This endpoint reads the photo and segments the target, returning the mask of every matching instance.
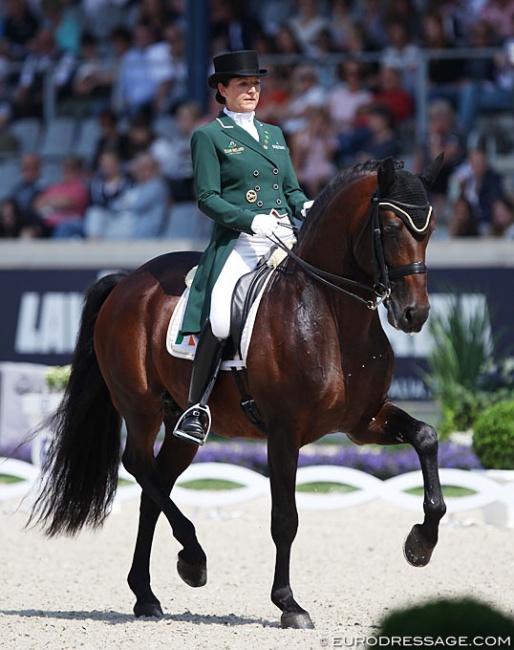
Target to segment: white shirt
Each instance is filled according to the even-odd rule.
[[[255,112],[241,113],[234,112],[229,110],[225,107],[222,111],[226,114],[239,126],[249,133],[253,137],[259,142],[259,135],[256,127],[254,121]]]

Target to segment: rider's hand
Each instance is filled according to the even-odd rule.
[[[277,219],[270,214],[257,214],[253,219],[251,226],[252,231],[257,235],[262,237],[266,237],[271,235],[277,229],[279,224]]]
[[[301,211],[301,215],[305,218],[307,214],[307,213],[312,206],[314,202],[315,201],[311,200],[304,203],[302,208]]]

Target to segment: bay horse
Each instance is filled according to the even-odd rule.
[[[354,443],[411,444],[419,456],[424,484],[424,523],[414,525],[404,544],[405,558],[414,566],[426,566],[437,542],[439,521],[446,511],[438,475],[437,434],[433,427],[410,416],[387,398],[393,374],[394,354],[379,320],[377,305],[384,303],[391,325],[407,333],[419,332],[429,315],[425,252],[435,221],[426,193],[443,163],[441,154],[418,175],[406,171],[392,158],[364,163],[340,171],[320,193],[299,231],[297,244],[275,272],[260,303],[246,360],[248,383],[268,435],[251,424],[240,407],[240,392],[230,373],[221,371],[210,401],[213,431],[230,438],[267,438],[272,505],[270,530],[277,550],[271,600],[281,611],[281,627],[313,628],[309,613],[296,602],[290,583],[290,551],[298,526],[295,485],[299,449],[329,433],[344,432]],[[128,583],[135,596],[135,616],[161,617],[164,612],[150,585],[150,555],[157,519],[163,512],[179,545],[177,571],[188,586],[202,587],[207,581],[206,558],[192,522],[179,510],[170,493],[178,477],[191,464],[199,447],[172,435],[178,417],[187,403],[192,362],[169,355],[164,341],[170,317],[183,291],[185,274],[198,262],[199,253],[183,252],[161,255],[128,274],[114,274],[98,280],[86,294],[69,383],[55,418],[55,435],[44,466],[41,489],[29,518],[43,527],[49,535],[77,533],[83,526],[99,527],[107,516],[116,490],[120,459],[142,488],[138,533]],[[153,445],[163,422],[165,429],[164,443],[156,454]],[[127,434],[122,454],[120,429],[123,418]]]

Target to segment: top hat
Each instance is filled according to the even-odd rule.
[[[218,55],[213,58],[214,69],[215,71],[208,79],[208,85],[212,88],[217,88],[217,85],[220,81],[239,77],[258,77],[266,75],[268,70],[259,68],[257,53],[255,50],[243,50],[239,51],[230,52]]]

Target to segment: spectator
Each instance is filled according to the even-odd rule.
[[[69,53],[74,57],[78,57],[80,52],[80,47],[81,25],[77,12],[77,8],[71,3],[61,0],[41,0],[40,5],[43,16],[43,22],[46,27],[51,30],[57,47],[62,53]]]
[[[504,195],[494,200],[491,211],[490,226],[488,234],[492,236],[507,239],[514,239],[514,201],[509,197]]]
[[[251,6],[250,19],[260,22],[263,32],[275,38],[281,25],[284,25],[291,15],[292,9],[292,0],[251,0],[247,4]]]
[[[21,235],[23,224],[21,215],[15,203],[11,199],[7,199],[0,202],[0,239],[13,239],[17,238]]]
[[[126,117],[130,117],[142,111],[146,111],[153,116],[155,109],[155,99],[157,95],[158,83],[152,69],[150,54],[152,45],[156,43],[151,27],[146,22],[139,22],[134,29],[134,40],[132,45],[121,57],[119,64],[117,99],[118,104],[116,108],[117,112]],[[115,37],[120,38],[121,34],[118,30]]]
[[[367,109],[369,135],[363,143],[356,155],[356,159],[359,163],[370,159],[379,160],[390,156],[396,158],[400,153],[400,145],[397,133],[395,132],[393,116],[390,110],[386,105],[378,104],[373,104]]]
[[[402,75],[400,71],[393,67],[383,64],[379,68],[376,85],[373,90],[373,103],[385,105],[390,109],[395,125],[400,126],[410,120],[414,115],[414,100],[412,94],[405,89],[402,79]]]
[[[278,125],[280,121],[280,117],[283,113],[289,98],[289,81],[288,68],[281,65],[268,66],[268,74],[262,84],[262,91],[259,103],[256,111],[256,115],[258,119],[264,122]]]
[[[27,0],[6,0],[6,4],[3,19],[3,37],[6,42],[7,55],[15,61],[22,61],[29,53],[29,45],[36,35],[40,27],[40,19],[32,9]]]
[[[410,42],[415,44],[419,43],[422,35],[422,18],[420,10],[420,3],[415,0],[389,0],[384,15],[384,26],[390,26],[392,22],[399,22],[406,27]],[[389,44],[391,44],[391,35],[389,32]]]
[[[461,195],[454,201],[449,218],[448,231],[450,238],[467,237],[479,237],[479,231],[477,217],[472,205],[466,198]]]
[[[255,24],[255,19],[247,20],[247,14],[244,9],[245,4],[237,0],[211,0],[210,7],[211,49],[214,53],[236,51],[248,48],[251,44],[253,33],[258,30],[259,24]]]
[[[153,122],[149,115],[145,113],[140,113],[132,117],[129,124],[127,132],[128,144],[128,161],[134,160],[139,154],[149,152],[156,159],[159,164],[161,171],[167,169],[169,165],[173,166],[175,159],[170,140],[167,137],[156,134],[153,128]]]
[[[81,59],[74,73],[71,90],[71,97],[63,103],[61,112],[79,119],[96,116],[104,109],[109,106],[116,74],[116,70],[114,66],[100,55],[97,39],[91,33],[83,33],[81,40]]]
[[[339,80],[337,84],[328,92],[327,105],[336,134],[350,134],[356,126],[360,109],[371,103],[373,96],[366,83],[366,67],[357,60],[350,58],[339,63],[337,68]]]
[[[157,139],[150,149],[158,162],[162,160],[161,167],[162,172],[168,182],[171,194],[171,199],[173,203],[195,200],[193,172],[190,143],[192,135],[201,122],[202,116],[202,110],[200,105],[192,100],[179,105],[175,113],[177,128],[177,133],[167,142],[163,139]],[[162,156],[159,154],[162,149]]]
[[[465,158],[466,150],[463,137],[456,123],[454,110],[449,102],[445,100],[438,100],[431,103],[428,108],[428,120],[426,137],[419,147],[415,150],[414,159],[414,173],[422,172],[428,162],[444,151],[444,158],[442,167],[437,177],[429,190],[429,197],[433,205],[435,213],[442,224],[448,225],[449,216],[448,211],[448,193],[450,176]]]
[[[41,161],[38,155],[34,153],[27,153],[21,156],[20,165],[20,181],[14,188],[9,198],[13,205],[16,211],[20,216],[22,233],[24,237],[35,237],[40,236],[41,232],[40,230],[38,216],[35,210],[34,202],[46,186],[41,176]]]
[[[92,178],[89,189],[90,193],[89,204],[84,217],[84,233],[87,239],[111,239],[116,238],[118,228],[117,223],[117,214],[113,208],[114,202],[129,190],[132,185],[131,178],[123,171],[118,152],[106,149],[100,154],[99,168]]]
[[[301,64],[294,68],[291,79],[291,92],[289,100],[284,107],[281,118],[281,127],[287,137],[306,127],[307,123],[307,115],[310,109],[314,107],[320,107],[326,105],[326,95],[325,91],[319,83],[316,69],[313,65],[307,64]]]
[[[171,23],[163,29],[164,36],[163,40],[149,47],[148,54],[149,72],[152,76],[156,86],[156,95],[154,101],[154,114],[171,113],[178,103],[185,100],[187,92],[187,62],[184,54],[182,29],[175,23]]]
[[[392,68],[401,72],[402,78],[402,86],[412,96],[415,94],[418,81],[417,77],[421,53],[421,49],[412,39],[412,32],[409,27],[408,23],[394,17],[387,25],[387,30],[389,37],[389,44],[381,51],[380,60],[381,67]]]
[[[460,85],[463,80],[463,63],[460,58],[451,56],[444,56],[445,50],[450,55],[455,48],[453,44],[448,37],[440,14],[433,11],[426,14],[423,19],[423,46],[428,52],[433,51],[430,57],[428,66],[429,100],[445,99],[451,102],[452,106],[456,107],[456,98]],[[443,53],[442,57],[439,52]]]
[[[480,113],[497,112],[502,111],[511,112],[514,108],[514,59],[512,49],[514,38],[506,40],[502,53],[496,56],[473,58],[465,62],[464,67],[466,80],[459,92],[458,99],[458,108],[459,122],[464,132],[470,132],[475,127],[477,118]],[[496,46],[495,35],[489,24],[483,21],[478,21],[472,28],[472,39],[470,46],[478,50]]]
[[[287,55],[294,60],[302,54],[302,47],[293,29],[289,23],[285,23],[280,25],[274,38],[276,51],[275,53],[283,56]]]
[[[279,26],[276,34],[273,39],[274,45],[274,54],[280,55],[281,59],[280,66],[290,80],[292,78],[295,68],[300,60],[302,52],[301,46],[297,39],[293,30],[288,23],[284,23]]]
[[[111,229],[109,237],[115,239],[142,239],[155,238],[161,235],[169,208],[169,194],[167,184],[161,174],[157,161],[148,153],[142,153],[135,158],[131,170],[135,179],[134,186],[112,203],[112,208],[117,214],[116,229]]]
[[[167,0],[141,0],[137,12],[137,22],[143,22],[149,25],[158,41],[164,39],[164,30],[166,26],[176,21],[180,17],[171,7]]]
[[[17,86],[14,93],[13,108],[13,119],[28,117],[43,118],[45,83],[47,74],[52,74],[52,83],[59,101],[69,96],[71,79],[76,63],[75,57],[69,52],[62,53],[56,46],[52,32],[47,29],[41,29],[36,36],[31,53],[25,59]]]
[[[321,32],[329,28],[329,22],[320,12],[319,3],[314,0],[298,0],[298,11],[288,20],[288,24],[291,28],[304,54],[314,54],[316,41]]]
[[[330,4],[329,25],[328,27],[332,35],[332,39],[335,46],[338,51],[342,51],[345,49],[347,40],[355,24],[351,13],[352,4],[351,0],[331,0]]]
[[[387,33],[384,28],[384,4],[379,0],[364,0],[354,4],[354,13],[353,11],[354,20],[359,24],[363,31],[363,35],[369,49],[375,51],[383,49],[388,43]]]
[[[335,174],[337,170],[334,159],[337,148],[337,139],[333,131],[328,110],[324,107],[311,107],[307,114],[307,126],[293,135],[290,142],[291,158],[299,183],[308,198],[315,199],[323,187]]]
[[[477,216],[480,234],[487,234],[491,227],[491,217],[494,202],[505,194],[501,175],[493,168],[483,147],[480,144],[469,152],[467,158],[455,171],[455,179],[460,189],[461,194],[470,202]]]
[[[87,185],[84,178],[84,170],[82,158],[75,156],[68,156],[62,162],[62,179],[52,184],[35,199],[34,206],[39,218],[39,222],[42,236],[57,238],[71,238],[82,237],[83,233],[82,223],[84,214],[89,201],[89,195]]]
[[[479,18],[487,22],[491,27],[495,33],[499,35],[502,41],[508,38],[514,37],[514,0],[490,0],[484,4],[479,12]]]
[[[120,129],[116,113],[111,108],[105,108],[100,114],[98,118],[101,134],[95,148],[95,152],[92,165],[94,169],[98,169],[100,154],[105,150],[114,150],[123,162],[127,162],[130,158],[131,154],[131,149],[129,139],[126,133]]]

